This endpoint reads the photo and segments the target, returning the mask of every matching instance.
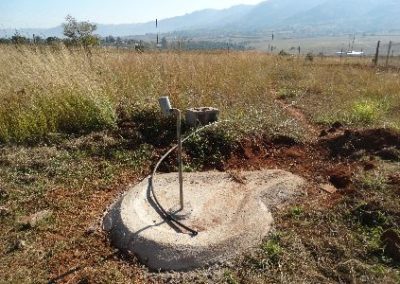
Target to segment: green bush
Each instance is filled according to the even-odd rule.
[[[197,134],[190,138],[184,145],[185,151],[192,161],[195,167],[201,168],[205,166],[209,166],[219,168],[223,167],[224,162],[228,159],[235,146],[235,142],[233,137],[231,137],[225,132],[221,129],[211,129]]]
[[[369,124],[375,122],[385,111],[387,109],[386,102],[382,100],[365,99],[365,100],[358,101],[353,104],[351,108],[350,117],[351,122],[356,123]]]
[[[0,142],[16,142],[20,143],[37,141],[45,137],[51,133],[57,132],[70,134],[73,133],[83,133],[113,127],[116,122],[116,116],[114,108],[112,104],[107,98],[100,96],[87,96],[77,93],[64,93],[59,95],[50,97],[48,96],[34,95],[30,97],[23,96],[10,99],[7,103],[7,108],[0,108]]]

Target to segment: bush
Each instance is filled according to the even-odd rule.
[[[351,119],[353,122],[360,123],[366,123],[366,124],[374,122],[379,116],[381,111],[381,106],[378,102],[370,100],[363,100],[365,101],[360,101],[353,104],[351,111]]]
[[[223,168],[225,162],[229,157],[235,146],[234,139],[222,130],[218,129],[211,129],[204,132],[200,132],[189,139],[185,144],[185,150],[188,155],[191,159],[195,167],[203,168],[204,167]]]
[[[314,57],[313,53],[307,53],[306,58],[305,56],[305,60],[309,62],[313,62],[314,61]]]
[[[290,54],[289,53],[282,49],[279,53],[280,56],[289,56]]]
[[[7,109],[4,108],[0,109],[0,142],[31,142],[40,140],[51,133],[58,132],[70,134],[74,132],[78,134],[113,127],[116,122],[116,117],[114,107],[107,98],[99,96],[87,96],[77,93],[64,93],[53,97],[37,95],[31,97],[21,96],[16,97],[7,102]]]

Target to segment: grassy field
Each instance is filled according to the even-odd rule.
[[[258,52],[180,52],[146,53],[109,49],[95,49],[90,56],[81,50],[70,50],[63,47],[0,46],[0,283],[129,283],[166,282],[166,277],[151,274],[130,255],[122,255],[109,246],[98,224],[103,212],[128,185],[144,178],[157,160],[174,142],[174,121],[162,119],[158,109],[157,97],[169,95],[175,107],[214,106],[221,110],[221,118],[228,121],[192,139],[185,147],[185,166],[187,170],[219,169],[225,171],[264,168],[283,168],[303,176],[310,184],[307,197],[285,208],[275,211],[276,231],[256,250],[235,260],[233,265],[221,268],[210,276],[205,271],[173,277],[174,282],[261,283],[378,283],[400,283],[399,261],[395,252],[389,251],[384,236],[387,231],[397,232],[400,225],[399,184],[400,139],[400,83],[399,70],[395,68],[373,67],[368,59],[311,58],[271,55]],[[318,186],[335,176],[331,172],[339,168],[350,181],[334,195],[321,191]],[[33,214],[47,210],[46,218],[37,223],[31,223]],[[164,172],[175,170],[173,159],[163,167]],[[184,124],[184,132],[189,133],[190,129]],[[358,149],[348,149],[349,143]]]

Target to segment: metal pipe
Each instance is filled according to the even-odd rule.
[[[178,153],[177,157],[178,161],[179,183],[180,204],[180,210],[183,210],[184,208],[183,186],[183,173],[182,154],[182,148],[181,129],[181,111],[178,109],[174,109],[176,113],[177,119],[177,133],[178,149]]]

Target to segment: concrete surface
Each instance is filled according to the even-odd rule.
[[[199,122],[203,126],[208,124],[214,122],[218,121],[219,110],[217,108],[209,107],[201,107],[199,108],[191,108],[186,110],[186,114],[185,119],[186,119],[186,123],[191,126],[197,126]]]
[[[130,188],[126,194],[112,206],[103,219],[103,229],[108,232],[111,241],[113,245],[123,250],[135,253],[144,264],[155,270],[187,270],[223,261],[252,247],[257,247],[270,230],[273,220],[269,208],[281,205],[302,194],[303,179],[288,172],[276,170],[263,170],[265,171],[244,172],[240,173],[244,182],[236,182],[231,174],[219,172],[184,173],[184,193],[186,210],[182,222],[186,225],[198,231],[198,235],[194,237],[187,233],[173,228],[162,219],[155,209],[152,198],[149,194],[148,179]],[[158,199],[165,209],[175,211],[179,202],[179,190],[177,173],[157,175],[154,180],[154,188]]]

